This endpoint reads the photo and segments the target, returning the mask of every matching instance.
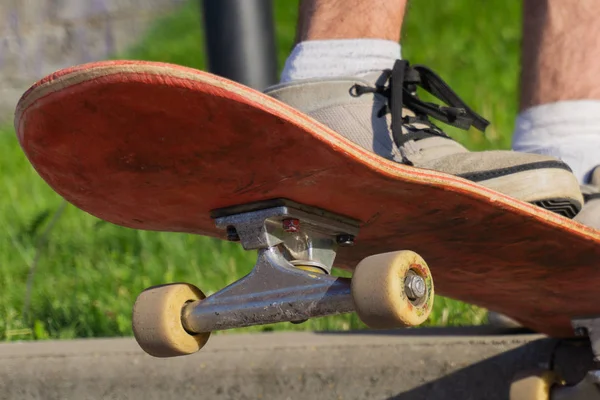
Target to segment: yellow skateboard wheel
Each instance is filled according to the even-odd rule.
[[[434,289],[432,277],[428,267],[424,260],[417,253],[410,251],[400,251],[369,256],[358,264],[352,277],[351,288],[355,309],[360,319],[368,326],[375,329],[387,329],[420,325],[427,319],[431,312],[434,298]],[[417,283],[416,287],[411,291],[411,283]]]
[[[208,341],[210,333],[191,334],[186,331],[182,323],[182,310],[186,303],[204,299],[205,295],[195,286],[183,283],[176,283],[148,288],[138,296],[133,309],[133,332],[138,343],[145,352],[156,357],[171,357],[191,354],[200,350]]]
[[[540,369],[519,374],[513,381],[510,388],[510,400],[550,400],[552,387],[555,385],[559,385],[562,383],[553,371],[545,370]]]

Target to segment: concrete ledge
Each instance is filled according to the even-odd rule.
[[[191,356],[169,359],[155,359],[143,353],[132,339],[112,339],[13,343],[0,345],[0,399],[179,399],[417,399],[507,399],[509,382],[517,371],[551,364],[567,365],[566,369],[575,375],[573,364],[583,371],[591,361],[588,348],[580,343],[566,345],[567,351],[559,352],[566,344],[536,335],[497,332],[486,328],[468,329],[423,329],[386,332],[326,333],[274,333],[214,336],[200,353]]]

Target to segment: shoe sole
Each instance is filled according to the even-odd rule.
[[[579,184],[571,172],[566,170],[555,168],[547,168],[520,172],[479,182],[482,185],[496,191],[535,205],[568,218],[574,218],[582,208],[584,201]]]

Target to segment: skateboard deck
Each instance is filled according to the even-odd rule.
[[[336,213],[358,221],[360,230],[352,247],[339,248],[334,266],[352,271],[359,261],[370,255],[405,249],[419,253],[427,261],[435,283],[436,293],[507,314],[531,329],[556,337],[573,337],[572,318],[600,315],[596,291],[600,281],[600,232],[560,216],[460,178],[391,162],[365,150],[302,113],[259,92],[211,74],[184,67],[161,63],[130,61],[106,61],[61,70],[34,84],[20,99],[14,122],[22,149],[38,173],[60,195],[77,207],[108,222],[136,229],[188,233],[225,239],[227,233],[215,226],[213,210],[272,199],[284,199]]]

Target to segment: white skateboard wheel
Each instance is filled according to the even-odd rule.
[[[428,267],[424,260],[417,253],[410,251],[400,251],[369,256],[358,264],[352,277],[351,289],[356,312],[361,320],[368,326],[375,329],[387,329],[420,325],[427,319],[431,312],[434,298],[434,289],[432,277]]]
[[[182,310],[186,303],[204,299],[205,295],[195,286],[183,283],[176,283],[148,288],[138,296],[133,309],[133,332],[138,343],[145,352],[156,357],[172,357],[191,354],[200,350],[208,341],[210,333],[191,334],[186,331],[182,323]]]
[[[553,386],[561,383],[556,374],[551,371],[541,369],[519,374],[511,383],[509,399],[512,400],[551,400],[551,391]]]

